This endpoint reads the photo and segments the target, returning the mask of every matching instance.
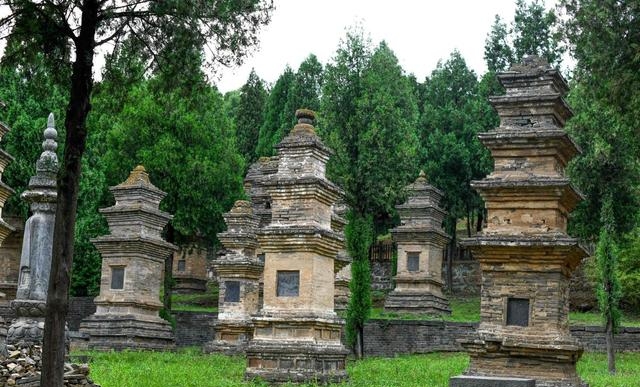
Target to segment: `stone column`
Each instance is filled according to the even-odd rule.
[[[446,212],[438,206],[444,193],[427,183],[426,175],[421,171],[416,181],[407,187],[408,199],[404,204],[396,206],[401,220],[401,225],[391,230],[392,237],[397,246],[397,273],[395,277],[395,288],[387,297],[384,307],[386,311],[411,313],[444,314],[450,314],[449,302],[442,292],[442,260],[444,248],[450,237],[442,230],[442,225]]]
[[[56,153],[57,145],[57,134],[54,123],[54,117],[51,113],[48,118],[47,127],[44,132],[43,151],[36,164],[36,175],[31,178],[27,189],[22,195],[22,199],[29,203],[32,215],[28,218],[25,224],[19,271],[18,285],[15,300],[11,302],[11,306],[15,311],[17,317],[8,329],[7,344],[22,346],[42,343],[45,311],[51,264],[57,193],[56,179],[58,168],[58,161]]]
[[[7,165],[15,159],[1,148],[0,149],[0,246],[6,237],[16,229],[2,219],[2,211],[6,201],[15,191],[3,182],[2,181],[2,175]],[[0,121],[0,142],[3,136],[7,134],[10,130],[9,126]],[[0,106],[5,106],[1,101]]]
[[[254,215],[250,201],[238,200],[230,211],[224,215],[228,230],[218,235],[218,239],[222,242],[225,253],[213,263],[218,274],[220,289],[218,308],[218,319],[215,324],[215,340],[204,347],[207,352],[222,352],[230,354],[244,353],[247,344],[253,335],[253,325],[250,318],[259,311],[259,283],[263,270],[263,264],[256,256],[257,240],[256,233],[258,228],[259,218]]]
[[[476,337],[461,343],[471,354],[470,366],[465,375],[451,379],[450,386],[498,386],[576,387],[584,385],[576,372],[576,364],[582,353],[582,346],[569,334],[569,278],[587,252],[566,233],[567,217],[581,198],[564,173],[568,161],[580,152],[562,128],[572,114],[563,97],[568,91],[567,84],[559,72],[538,57],[527,57],[523,64],[515,65],[508,71],[497,75],[507,94],[490,98],[500,117],[500,127],[478,136],[490,150],[495,162],[495,169],[488,177],[472,184],[485,200],[488,216],[488,226],[476,237],[463,240],[480,263],[482,275],[481,302],[481,320]]]
[[[81,322],[80,330],[90,336],[88,348],[101,350],[144,349],[168,349],[175,343],[170,323],[158,316],[162,305],[160,295],[165,259],[178,248],[162,239],[161,232],[172,216],[158,209],[160,202],[166,194],[151,183],[143,166],[137,166],[124,183],[110,188],[117,202],[114,206],[100,210],[106,217],[111,235],[102,236],[92,240],[102,256],[102,268],[100,294],[95,298],[96,312]]]
[[[279,158],[278,170],[265,185],[271,199],[271,223],[258,232],[258,241],[265,254],[264,279],[264,303],[262,311],[254,318],[254,336],[247,349],[246,378],[260,377],[272,383],[318,381],[323,383],[344,380],[346,376],[345,364],[348,351],[343,346],[340,339],[343,323],[334,312],[334,262],[337,254],[343,247],[343,236],[331,229],[332,206],[342,195],[342,191],[325,177],[325,167],[331,153],[316,134],[313,124],[316,114],[309,110],[297,110],[296,115],[298,122],[288,136],[276,146]]]

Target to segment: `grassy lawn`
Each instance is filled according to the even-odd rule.
[[[176,353],[142,352],[100,353],[91,353],[91,374],[95,381],[103,387],[161,387],[170,386],[193,387],[262,387],[266,385],[257,381],[243,382],[245,363],[244,358],[202,354],[197,349],[188,349]],[[434,353],[425,355],[404,356],[393,358],[372,358],[357,362],[351,361],[348,365],[350,380],[334,387],[447,387],[449,377],[461,374],[468,366],[468,355],[459,353]],[[618,354],[618,374],[610,377],[606,370],[606,355],[598,353],[589,353],[584,355],[578,365],[579,374],[593,387],[637,387],[640,379],[640,354],[634,353]]]
[[[171,298],[172,302],[172,310],[175,311],[209,312],[217,312],[218,296],[218,290],[216,286],[215,288],[209,289],[204,293],[186,294],[172,294]]]

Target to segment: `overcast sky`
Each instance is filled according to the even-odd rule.
[[[220,69],[213,80],[222,92],[238,89],[245,83],[252,68],[267,82],[274,83],[287,64],[296,70],[301,62],[311,53],[315,54],[322,64],[326,64],[333,57],[341,39],[346,35],[347,28],[360,24],[370,36],[375,46],[384,39],[396,55],[401,65],[407,73],[414,73],[420,82],[435,68],[439,60],[446,60],[454,49],[459,50],[470,68],[480,75],[486,71],[483,55],[485,40],[497,13],[509,25],[513,19],[516,0],[396,0],[392,1],[372,0],[274,0],[276,8],[272,15],[272,21],[259,32],[260,44],[241,67]],[[104,46],[97,55],[94,74],[99,80],[104,62],[101,51],[112,50],[112,46]],[[558,0],[546,0],[547,9],[555,5]],[[0,44],[0,53],[4,47],[4,40]],[[6,9],[0,9],[0,14],[6,14]]]
[[[508,23],[512,22],[515,9],[515,0],[397,0],[393,1],[365,0],[275,0],[275,10],[270,24],[262,29],[260,36],[260,45],[241,67],[220,70],[221,78],[214,81],[222,92],[239,88],[245,83],[252,68],[267,82],[274,83],[287,64],[295,70],[308,55],[314,53],[324,65],[333,57],[340,41],[345,35],[347,27],[360,23],[371,37],[374,45],[385,39],[398,58],[401,65],[407,73],[413,73],[422,81],[436,66],[439,59],[446,60],[454,49],[459,50],[471,68],[480,76],[486,71],[483,55],[485,39],[494,20],[494,15],[498,14]],[[556,2],[547,0],[547,6]]]

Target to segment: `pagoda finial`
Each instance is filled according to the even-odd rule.
[[[423,171],[425,170],[420,170],[419,175],[417,180],[421,180],[426,182],[427,181],[427,177],[425,172]]]
[[[43,175],[54,176],[58,171],[58,160],[56,152],[58,146],[57,141],[57,131],[55,128],[55,123],[54,114],[50,113],[47,120],[47,126],[43,133],[44,139],[42,146],[43,151],[36,164],[36,171],[37,175]]]
[[[312,110],[308,109],[298,109],[295,113],[297,123],[292,130],[291,133],[296,135],[305,134],[315,134],[315,129],[313,125],[316,117],[316,113]]]
[[[146,185],[150,185],[149,176],[145,169],[143,165],[137,165],[131,172],[128,178],[119,186],[125,186]]]

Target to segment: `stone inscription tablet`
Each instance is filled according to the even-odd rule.
[[[277,271],[277,297],[297,297],[299,294],[299,271]]]
[[[529,299],[515,298],[508,298],[507,303],[507,325],[525,326],[529,326]]]
[[[116,289],[116,290],[125,288],[124,287],[124,276],[125,268],[123,267],[112,267],[111,270],[111,289]]]
[[[415,272],[419,271],[419,253],[417,252],[408,252],[407,255],[407,270],[411,272]]]
[[[225,281],[225,291],[224,302],[239,302],[240,300],[240,285],[239,281]]]

